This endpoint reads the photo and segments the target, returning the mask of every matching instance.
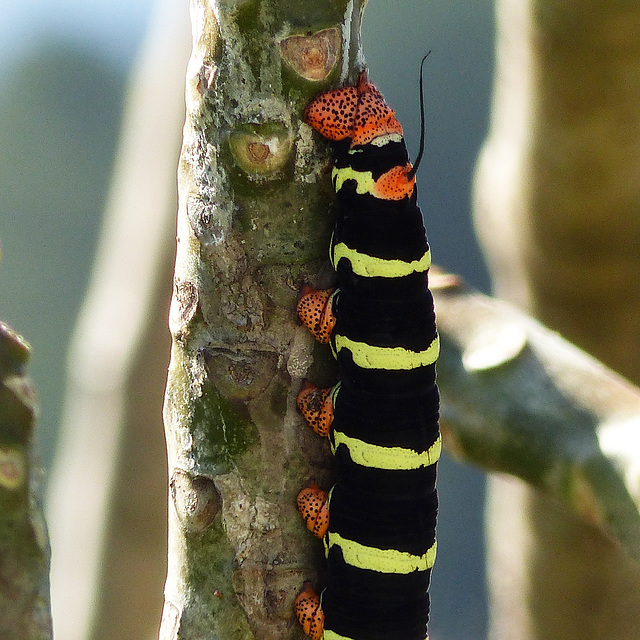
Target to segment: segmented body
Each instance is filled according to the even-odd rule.
[[[299,506],[310,529],[323,538],[328,563],[327,582],[320,598],[307,586],[296,602],[298,617],[311,638],[330,640],[426,640],[429,611],[428,587],[436,550],[435,533],[437,507],[436,464],[441,448],[438,420],[439,398],[434,376],[438,345],[432,298],[427,283],[430,254],[402,129],[379,92],[363,75],[359,85],[321,94],[310,103],[305,114],[307,122],[335,144],[333,178],[337,200],[337,219],[330,249],[331,261],[337,273],[338,289],[333,293],[306,290],[299,304],[299,315],[319,340],[329,342],[338,362],[339,383],[329,392],[306,385],[299,397],[299,407],[315,430],[328,435],[335,458],[336,483],[327,495],[313,485],[300,493]]]

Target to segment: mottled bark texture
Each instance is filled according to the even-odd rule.
[[[169,522],[169,564],[161,633],[164,640],[202,638],[280,640],[303,637],[293,617],[293,600],[305,580],[314,578],[320,547],[313,543],[294,507],[296,494],[310,476],[327,481],[329,457],[325,447],[302,422],[294,403],[302,379],[314,366],[313,380],[330,383],[328,355],[318,356],[309,333],[295,322],[295,304],[299,287],[306,282],[329,286],[331,273],[324,268],[333,220],[328,206],[332,199],[327,173],[328,155],[312,151],[312,130],[300,121],[305,104],[320,90],[354,78],[359,52],[360,3],[270,0],[244,2],[192,0],[193,50],[187,74],[186,102],[187,113],[179,171],[179,203],[176,265],[170,319],[173,343],[164,410],[170,479]]]
[[[30,379],[24,373],[30,350],[25,341],[5,324],[0,322],[0,637],[7,640],[51,640],[52,630],[49,602],[49,564],[50,552],[46,528],[41,508],[40,486],[42,473],[33,452],[33,432],[36,412],[35,395]]]
[[[480,159],[476,188],[477,227],[493,269],[496,292],[530,310],[544,322],[637,383],[640,379],[640,180],[640,108],[640,6],[628,0],[567,2],[559,0],[501,0],[497,3],[498,35],[494,106],[490,134]],[[640,567],[598,530],[570,516],[555,503],[516,484],[493,481],[488,513],[491,584],[494,592],[492,638],[501,640],[637,638],[640,627]],[[637,452],[636,428],[622,429],[615,446]]]

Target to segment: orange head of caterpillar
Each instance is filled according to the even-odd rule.
[[[324,614],[321,607],[320,598],[313,588],[310,582],[305,582],[302,590],[295,599],[294,606],[296,616],[305,634],[314,640],[321,640],[324,628]]]
[[[332,388],[322,389],[305,380],[297,397],[297,405],[299,410],[309,425],[315,432],[324,437],[328,436],[333,418],[333,401],[331,393]]]
[[[357,87],[344,87],[320,94],[307,105],[304,116],[305,121],[325,137],[335,142],[351,138],[351,146],[364,145],[381,136],[395,134],[402,136],[403,130],[395,116],[395,112],[386,104],[382,95],[376,87],[368,81],[367,74],[362,71]]]
[[[332,301],[333,289],[319,290],[314,290],[306,284],[301,290],[299,299],[297,305],[297,312],[300,319],[318,341],[324,344],[329,343],[331,334],[336,321],[332,308]]]
[[[329,516],[328,493],[320,488],[313,479],[299,493],[297,497],[297,507],[303,518],[308,529],[317,537],[323,539],[329,527]]]

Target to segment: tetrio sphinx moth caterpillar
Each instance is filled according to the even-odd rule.
[[[416,203],[415,173],[424,147],[424,115],[421,66],[420,93],[422,121],[421,150],[415,166],[410,165],[401,126],[381,94],[362,72],[357,86],[348,86],[318,95],[305,109],[305,121],[334,144],[333,182],[337,196],[337,218],[329,254],[337,275],[337,290],[303,289],[297,308],[301,320],[319,341],[329,343],[338,363],[339,383],[331,389],[320,389],[306,382],[298,397],[298,405],[307,422],[321,435],[328,435],[335,458],[336,483],[328,493],[312,483],[298,494],[298,507],[311,531],[323,540],[328,563],[326,585],[319,597],[307,582],[295,602],[296,614],[306,634],[315,640],[426,640],[429,611],[428,585],[436,551],[435,531],[437,510],[436,463],[440,455],[439,396],[435,381],[435,363],[439,350],[432,297],[427,285],[430,254],[420,209]]]

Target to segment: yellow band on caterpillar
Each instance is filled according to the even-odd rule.
[[[323,636],[323,640],[353,640],[352,638],[346,637],[336,633],[336,632],[326,629],[325,628]]]
[[[336,632],[326,629],[325,628],[323,636],[323,640],[354,640],[351,638],[349,638],[336,633]],[[428,636],[423,640],[429,640]]]
[[[365,369],[402,370],[408,370],[435,363],[439,354],[439,339],[437,335],[426,350],[418,352],[399,347],[382,347],[369,345],[365,343],[354,341],[343,335],[335,335],[335,354],[339,353],[341,349],[346,348],[352,353],[353,360],[356,365]]]
[[[359,195],[369,194],[374,195],[375,180],[371,171],[367,171],[363,172],[357,171],[350,167],[343,168],[334,168],[332,172],[332,177],[336,193],[341,189],[345,181],[353,179],[356,183],[356,193]]]
[[[442,443],[440,435],[433,445],[426,451],[422,452],[399,447],[387,447],[371,444],[337,431],[333,431],[332,454],[341,443],[348,448],[352,461],[356,464],[367,467],[390,470],[412,470],[429,466],[437,462],[440,456],[442,448]]]
[[[327,537],[326,548],[327,552],[334,546],[338,546],[342,551],[344,560],[348,565],[363,569],[392,574],[407,574],[416,571],[425,571],[432,568],[435,560],[437,543],[436,542],[422,555],[416,555],[393,549],[381,549],[374,547],[368,547],[354,541],[346,539],[334,532],[328,532]]]
[[[431,255],[429,249],[420,259],[409,262],[396,259],[384,259],[367,255],[349,247],[344,243],[339,243],[332,248],[331,262],[335,269],[341,258],[345,258],[350,261],[353,272],[357,275],[365,277],[379,277],[392,278],[405,276],[417,272],[426,272],[431,264]]]

